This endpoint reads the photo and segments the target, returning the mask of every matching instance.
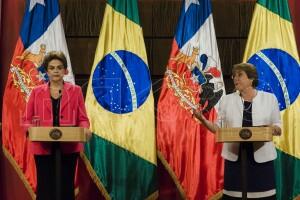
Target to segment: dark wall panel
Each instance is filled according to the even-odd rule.
[[[60,0],[61,14],[64,26],[65,33],[67,37],[98,37],[103,17],[105,5],[105,1],[101,0]]]
[[[139,6],[140,22],[143,28],[144,37],[149,38],[147,37],[152,37],[153,27],[153,8],[154,6],[152,1],[146,0],[147,1],[139,2]]]
[[[98,38],[90,37],[70,37],[68,38],[67,39],[67,43],[71,60],[72,66],[75,75],[76,74],[90,74],[94,59],[96,47],[98,42]]]
[[[164,39],[156,38],[158,39],[153,39],[153,50],[152,48],[153,54],[153,68],[152,75],[156,75],[156,76],[160,75],[164,75],[168,61],[168,60],[170,53],[171,47],[173,40],[172,38],[168,39]]]
[[[215,28],[217,37],[226,38],[236,38],[240,36],[240,32],[239,28],[241,23],[239,13],[239,3],[235,0],[229,0],[225,1],[213,1],[212,7],[213,11],[213,15]]]
[[[162,1],[152,1],[153,7],[153,14],[152,21],[153,25],[152,38],[173,38],[176,28],[177,22],[179,18],[180,13],[181,1],[171,0],[166,0]],[[143,13],[140,14],[143,15]]]

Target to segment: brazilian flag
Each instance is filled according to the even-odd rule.
[[[81,155],[86,164],[92,178],[106,199],[150,199],[158,197],[156,178],[156,170],[157,166],[156,153],[154,111],[154,103],[151,82],[142,30],[139,19],[137,0],[107,0],[104,16],[87,91],[86,102],[87,113],[91,123],[91,129],[93,133],[93,138],[85,145],[85,154]]]
[[[244,56],[244,62],[250,62],[256,66],[259,74],[259,82],[258,89],[274,93],[278,100],[281,112],[282,124],[282,136],[273,138],[277,151],[278,157],[275,162],[276,178],[276,190],[278,199],[286,200],[296,198],[300,193],[300,94],[300,73],[299,58],[297,50],[291,17],[289,7],[288,0],[258,0],[256,4],[249,35]]]

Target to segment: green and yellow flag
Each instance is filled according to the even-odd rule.
[[[155,130],[154,115],[154,103],[151,82],[142,30],[139,19],[137,0],[107,0],[104,16],[97,47],[86,96],[86,106],[93,133],[93,138],[85,145],[85,152],[82,156],[93,179],[106,199],[144,199],[157,197],[156,169],[157,165],[156,158]]]
[[[276,175],[277,199],[286,200],[296,198],[300,193],[300,94],[300,73],[299,58],[296,45],[292,22],[290,14],[288,0],[257,0],[244,56],[244,62],[250,62],[256,66],[259,74],[259,84],[258,89],[274,93],[278,99],[282,120],[282,135],[279,137],[274,137],[274,142],[276,146],[278,157],[275,162]]]

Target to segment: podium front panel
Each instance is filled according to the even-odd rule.
[[[216,141],[219,142],[238,142],[257,141],[272,141],[273,136],[272,133],[272,128],[268,127],[242,127],[238,128],[220,128],[216,135]]]
[[[29,130],[29,140],[32,141],[41,141],[56,142],[54,141],[63,142],[86,142],[86,136],[84,132],[84,128],[80,127],[30,127]]]

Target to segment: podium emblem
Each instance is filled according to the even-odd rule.
[[[56,128],[52,129],[49,133],[50,138],[54,139],[52,140],[57,140],[61,138],[62,137],[62,133],[61,130],[60,130]]]
[[[240,130],[239,135],[242,139],[246,140],[251,138],[252,137],[252,133],[250,129],[244,128]]]

